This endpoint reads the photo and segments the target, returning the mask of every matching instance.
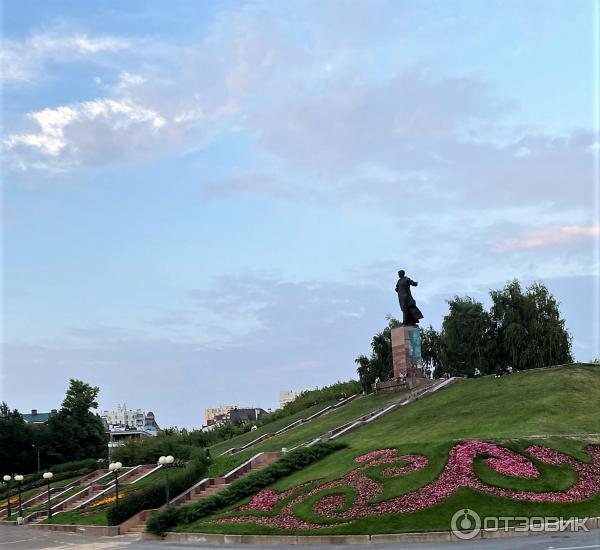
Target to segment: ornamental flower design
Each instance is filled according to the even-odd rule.
[[[356,467],[339,479],[321,484],[307,491],[302,491],[307,484],[295,487],[283,493],[272,491],[260,491],[246,507],[238,507],[234,512],[249,510],[270,512],[269,516],[254,516],[240,515],[213,520],[213,523],[252,523],[282,529],[318,529],[372,515],[385,514],[402,514],[419,511],[433,506],[443,501],[460,488],[467,487],[484,493],[522,501],[539,502],[575,502],[591,497],[600,491],[600,446],[589,445],[586,450],[592,462],[582,462],[570,456],[555,450],[535,445],[528,447],[525,452],[531,457],[550,465],[568,464],[577,473],[578,481],[565,491],[553,491],[539,492],[506,489],[486,484],[476,476],[473,466],[475,459],[479,456],[485,457],[486,465],[495,471],[507,476],[530,478],[538,477],[539,473],[529,458],[502,446],[480,440],[470,440],[456,445],[450,450],[448,462],[437,479],[412,492],[382,501],[375,502],[383,493],[383,484],[370,478],[364,471],[371,467],[386,464],[393,465],[381,471],[383,477],[397,477],[422,469],[428,465],[427,457],[415,454],[398,456],[396,449],[382,449],[355,458]],[[293,513],[296,505],[316,496],[317,500],[311,509],[327,523],[313,523],[302,520]],[[291,496],[278,512],[273,513],[275,505]],[[348,496],[346,492],[348,487],[353,491],[353,497]]]
[[[524,457],[518,456],[519,457],[491,458],[487,459],[486,463],[489,468],[504,475],[519,477],[528,477],[532,478],[539,477],[539,473],[533,464],[529,460]]]

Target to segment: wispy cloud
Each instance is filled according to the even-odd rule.
[[[5,83],[33,83],[43,77],[45,65],[49,61],[66,63],[83,60],[94,61],[101,61],[101,54],[107,54],[121,52],[130,48],[131,44],[129,40],[123,37],[107,35],[89,35],[85,33],[72,33],[69,29],[62,28],[34,34],[22,41],[5,38],[2,43],[2,67],[3,79]]]
[[[499,252],[525,250],[529,250],[550,247],[561,247],[582,239],[591,238],[597,240],[600,236],[600,225],[596,224],[585,226],[577,225],[555,226],[551,226],[529,230],[519,237],[514,239],[508,239],[494,249]]]

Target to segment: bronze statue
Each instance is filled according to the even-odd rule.
[[[417,306],[415,301],[411,293],[410,286],[418,286],[417,282],[405,276],[405,271],[401,269],[398,273],[399,279],[397,283],[395,289],[398,295],[399,304],[403,314],[403,320],[402,325],[409,326],[416,326],[423,315]]]

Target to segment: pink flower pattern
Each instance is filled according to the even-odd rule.
[[[313,506],[313,511],[323,519],[337,521],[336,525],[375,514],[401,514],[419,511],[433,506],[443,501],[460,488],[467,487],[484,493],[523,501],[540,502],[574,502],[588,498],[600,491],[600,446],[589,445],[586,450],[592,462],[582,462],[558,451],[535,445],[528,447],[525,453],[543,463],[553,465],[567,464],[572,467],[578,475],[578,481],[566,491],[552,491],[540,492],[506,489],[489,485],[477,478],[473,468],[473,463],[478,455],[486,456],[486,465],[504,475],[532,478],[540,475],[531,460],[511,450],[493,443],[477,440],[471,440],[455,445],[450,452],[448,462],[437,479],[412,492],[379,502],[372,502],[383,494],[383,485],[366,475],[365,470],[370,467],[385,464],[396,464],[382,471],[383,477],[395,477],[419,470],[428,465],[426,456],[413,454],[398,456],[396,449],[384,449],[357,457],[354,461],[359,465],[337,480],[324,483],[308,491],[297,494],[275,514],[266,516],[234,516],[215,520],[211,523],[252,523],[282,529],[317,529],[331,526],[331,522],[324,524],[307,522],[295,516],[294,509],[300,503],[324,491],[349,486],[356,496],[350,501],[342,493],[322,495]],[[249,504],[233,511],[249,510],[272,511],[276,503],[299,492],[307,483],[281,493],[268,490],[259,492]]]
[[[489,468],[504,475],[519,477],[528,477],[532,478],[539,477],[539,472],[529,460],[521,456],[513,457],[498,458],[494,457],[486,459],[486,463]]]

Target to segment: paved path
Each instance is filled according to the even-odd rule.
[[[134,535],[127,535],[116,537],[93,537],[70,533],[61,533],[0,525],[0,550],[122,550],[183,550],[190,548],[213,550],[220,548],[224,550],[258,550],[259,546],[241,545],[213,546],[209,545],[179,544],[145,541]],[[594,530],[587,533],[573,533],[538,535],[529,537],[462,542],[427,544],[429,543],[404,545],[394,544],[354,545],[346,546],[291,546],[276,545],[264,547],[270,550],[312,549],[347,550],[398,550],[458,550],[462,549],[473,550],[481,548],[488,550],[600,550],[600,530]]]

